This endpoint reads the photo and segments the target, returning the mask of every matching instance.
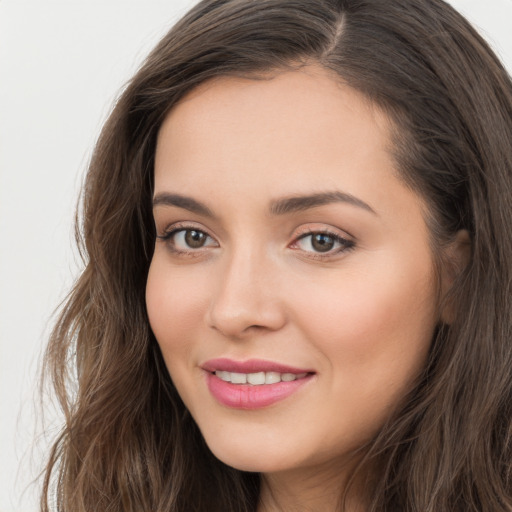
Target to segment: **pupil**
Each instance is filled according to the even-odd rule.
[[[332,249],[334,245],[334,240],[331,236],[323,234],[317,234],[313,236],[312,245],[315,250],[319,252],[326,252]]]
[[[188,246],[192,248],[199,248],[203,246],[205,242],[206,236],[205,234],[199,231],[193,230],[187,230],[185,236],[185,240]]]

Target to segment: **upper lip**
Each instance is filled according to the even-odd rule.
[[[266,372],[289,373],[295,374],[310,373],[314,373],[314,371],[310,369],[298,368],[276,362],[258,359],[251,359],[243,361],[238,361],[225,358],[215,358],[207,361],[201,365],[201,368],[209,372],[222,371],[226,371],[234,373],[251,373]]]

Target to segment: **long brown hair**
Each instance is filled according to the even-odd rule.
[[[155,239],[151,208],[153,163],[157,133],[164,117],[180,98],[204,81],[227,74],[261,79],[268,71],[295,68],[313,61],[329,69],[388,113],[395,126],[394,152],[400,176],[428,201],[433,250],[437,255],[461,228],[467,230],[471,239],[471,260],[453,284],[450,300],[455,310],[454,321],[438,327],[422,377],[397,411],[366,448],[360,469],[379,466],[379,474],[368,480],[369,511],[466,512],[512,511],[512,84],[509,76],[488,46],[466,20],[441,0],[202,0],[163,38],[121,95],[98,140],[84,186],[81,219],[77,234],[86,266],[63,307],[47,348],[46,367],[65,414],[65,425],[51,452],[43,488],[42,510],[135,512],[254,511],[258,502],[259,476],[227,467],[211,454],[172,384],[148,322],[145,307],[145,284]]]

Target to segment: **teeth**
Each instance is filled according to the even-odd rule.
[[[290,382],[307,376],[307,373],[296,374],[290,373],[266,372],[248,373],[250,374],[221,371],[216,371],[215,375],[222,380],[228,382],[235,384],[247,384],[256,385],[273,384],[281,382]]]
[[[265,375],[265,384],[272,384],[277,383],[281,381],[281,374],[277,372],[266,372]]]
[[[249,384],[256,385],[260,385],[265,384],[265,372],[257,372],[259,373],[255,373],[247,374],[247,381]]]
[[[247,383],[247,380],[248,374],[238,373],[231,373],[231,382],[235,384],[243,384]]]
[[[216,371],[216,376],[220,378],[222,380],[229,382],[231,382],[231,373],[226,371]]]

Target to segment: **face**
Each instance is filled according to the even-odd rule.
[[[391,153],[390,126],[386,116],[357,92],[337,82],[322,69],[311,67],[262,80],[226,78],[206,83],[188,95],[171,111],[161,128],[156,149],[154,215],[158,237],[148,279],[146,297],[150,323],[175,386],[215,456],[237,469],[267,473],[343,464],[352,451],[374,435],[423,368],[438,316],[436,283],[423,201],[399,179]]]

